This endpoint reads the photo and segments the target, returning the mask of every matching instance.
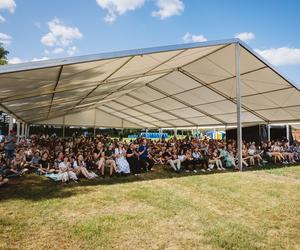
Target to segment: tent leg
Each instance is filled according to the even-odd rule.
[[[23,121],[22,126],[21,133],[21,137],[24,138],[25,136],[25,124]]]
[[[9,116],[9,129],[8,133],[9,135],[9,131],[13,129],[13,118],[10,114]]]
[[[20,121],[17,121],[17,144],[19,144],[20,138]]]
[[[267,126],[268,133],[267,131],[268,137],[268,141],[272,140],[271,139],[271,126],[269,123]]]
[[[238,42],[236,45],[236,88],[237,108],[237,138],[238,166],[240,170],[241,172],[242,170],[242,130],[241,111],[241,95],[240,76],[240,45]]]
[[[290,134],[289,129],[289,124],[286,124],[286,136],[288,145],[290,145],[289,134]]]

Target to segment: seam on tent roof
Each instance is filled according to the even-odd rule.
[[[52,95],[50,103],[50,106],[48,111],[47,118],[48,118],[51,111],[52,106],[55,94],[56,89],[59,83],[59,82],[61,75],[61,74],[63,70],[63,66],[61,66],[59,70],[56,82],[53,90],[54,92]]]
[[[126,84],[122,86],[116,90],[110,93],[104,97],[103,96],[103,100],[106,100],[104,99],[110,96],[116,92],[120,91],[123,88],[127,86],[136,80],[138,80],[136,79],[134,80],[133,80]],[[153,80],[149,81],[150,82],[157,80],[164,77],[165,76],[171,73],[172,72],[168,72],[164,74],[165,75],[160,76]],[[140,89],[138,88],[136,88],[132,90],[127,93],[124,94],[119,97],[121,98],[123,96],[125,96],[131,92],[135,90]],[[145,87],[145,85],[142,85],[140,88]]]
[[[287,77],[283,74],[274,66],[266,60],[251,48],[245,43],[243,41],[239,40],[238,39],[239,44],[247,51],[255,57],[261,62],[267,66],[269,68],[276,74],[285,81],[299,91],[300,91],[300,89]]]
[[[126,115],[129,117],[127,117],[121,119],[125,119],[127,118],[128,122],[129,121],[128,118],[131,118],[138,120],[141,122],[146,123],[147,125],[147,123],[155,127],[157,127],[156,125],[152,123],[141,118],[138,118],[134,116],[129,115],[124,112],[118,110],[107,105],[103,105],[103,107],[106,107],[113,110],[113,111],[121,113]],[[113,113],[115,115],[113,116],[117,116],[119,117],[118,115]]]
[[[114,78],[110,80],[105,81],[101,80],[99,84],[99,81],[93,82],[93,84],[86,87],[87,90],[96,87],[96,85],[102,86],[104,84],[116,83],[128,80],[136,79],[140,77],[150,76],[160,74],[171,72],[175,70],[174,67],[173,69],[154,71],[156,72],[150,72],[147,74],[142,74],[132,75],[128,77],[124,78]],[[11,96],[13,97],[5,97],[0,99],[1,102],[7,102],[11,101],[24,99],[32,97],[42,96],[49,95],[54,93],[53,90],[47,91],[41,94],[41,89],[37,91],[31,92],[26,94]],[[78,84],[78,86],[69,88],[65,88],[56,90],[55,93],[61,93],[80,89],[84,89],[83,88],[82,84]]]
[[[116,68],[111,74],[106,77],[103,81],[104,83],[107,80],[117,72],[124,66],[131,61],[134,57],[135,56],[131,56],[130,58],[126,60],[123,64]],[[92,93],[102,84],[99,84],[96,86],[86,95],[76,104],[75,104],[74,108],[79,105]]]
[[[281,107],[283,106],[272,108],[267,108],[257,109],[254,111],[263,111],[277,109],[285,109],[289,108],[300,107],[300,104],[296,105],[292,105]],[[300,113],[300,110],[299,111]]]
[[[126,107],[128,109],[132,109],[141,113],[146,116],[148,116],[155,119],[156,120],[160,122],[163,122],[160,120],[156,117],[152,115],[154,113],[149,114],[140,110],[139,110],[134,107],[130,107],[123,104],[115,100],[113,101],[115,102]],[[170,126],[174,126],[172,124],[165,122],[164,123]],[[130,116],[135,118],[137,117],[134,116]],[[143,105],[143,104],[144,103],[140,104]],[[156,126],[155,123],[154,125]]]
[[[277,107],[278,107],[278,104],[275,102],[274,102],[272,98],[270,98],[264,94],[259,93],[258,96],[261,95],[266,99],[272,103]],[[287,98],[286,97],[285,103],[286,101],[287,100],[288,100],[293,93],[294,95],[294,92],[291,92]],[[245,83],[244,83],[246,86],[253,90],[254,90],[252,87]],[[295,118],[295,116],[291,113],[287,111],[286,111],[288,114]],[[271,91],[268,93],[272,93],[275,91]],[[279,112],[279,109],[278,110]]]
[[[136,128],[141,128],[142,126],[136,123],[126,119],[127,118],[122,118],[116,115],[110,113],[101,109],[96,107],[95,109],[105,113],[116,118],[126,121],[133,124],[137,126]]]
[[[144,76],[169,61],[173,59],[185,51],[187,50],[183,50],[178,53],[177,53],[164,61],[159,63],[159,64],[153,67],[149,70],[144,73],[143,76]],[[136,56],[132,56],[123,64],[118,68],[103,81],[107,80],[121,69],[135,57]],[[122,86],[118,89],[116,90],[118,91],[120,90],[134,81],[139,79],[141,77],[137,77],[137,78]],[[87,96],[82,99],[81,102],[86,98],[100,86],[98,84],[91,92],[87,94]],[[104,97],[104,99],[113,94],[114,92],[110,94],[109,95]],[[76,104],[75,107],[79,105],[80,103],[79,101],[79,104]]]
[[[205,86],[214,92],[222,96],[226,99],[236,104],[236,100],[232,99],[231,97],[216,89],[210,85],[206,85],[206,83],[198,78],[192,74],[182,69],[179,69],[179,71],[183,74],[184,74],[192,79],[193,79],[198,82]],[[259,114],[258,114],[253,110],[249,108],[243,104],[242,103],[242,108],[243,108],[247,111],[251,113],[261,119],[265,121],[265,122],[269,122],[269,120]]]
[[[24,122],[28,122],[27,121],[17,115],[9,109],[4,105],[1,103],[0,102],[0,107],[2,107],[3,111],[8,113],[12,115],[19,120]]]
[[[210,55],[215,53],[227,47],[228,46],[229,46],[233,43],[228,43],[230,44],[225,44],[225,45],[214,50],[207,54],[202,56],[187,63],[183,65],[179,66],[179,68],[182,68],[194,63],[200,61],[200,60],[205,58]]]
[[[174,96],[172,96],[168,97],[190,108],[207,116],[225,125],[227,123],[221,119],[218,118],[213,115],[210,114],[203,110],[180,99]],[[161,94],[165,94],[165,92],[151,85],[147,85],[148,87],[161,93]],[[182,119],[181,117],[180,119]]]
[[[196,124],[195,124],[189,121],[184,119],[185,118],[181,118],[173,114],[167,110],[161,108],[152,104],[153,103],[146,103],[150,106],[159,110],[163,113],[166,113],[175,117],[178,119],[181,119],[190,124],[192,124],[196,126],[198,125]],[[129,96],[136,99],[141,102],[142,102],[141,106],[142,105],[144,104],[143,100],[137,97],[130,95],[132,94],[126,94]],[[155,118],[159,121],[167,124],[166,122],[158,118]],[[174,126],[173,124],[172,126]]]

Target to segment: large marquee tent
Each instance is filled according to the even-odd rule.
[[[220,41],[186,44],[108,53],[11,65],[0,67],[0,104],[3,109],[20,121],[29,124],[75,125],[97,127],[156,128],[227,125],[238,125],[238,138],[241,139],[241,123],[246,124],[294,122],[300,122],[300,91],[295,85],[244,43],[238,39]]]

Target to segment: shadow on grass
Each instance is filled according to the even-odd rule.
[[[163,166],[156,166],[154,171],[142,174],[138,176],[134,176],[106,178],[104,179],[99,177],[93,180],[81,179],[79,183],[70,182],[67,185],[60,182],[55,182],[43,176],[39,176],[31,174],[15,178],[10,180],[9,184],[0,188],[0,201],[9,200],[29,200],[36,201],[50,199],[58,199],[70,197],[78,194],[82,194],[82,191],[76,187],[95,186],[99,186],[100,189],[102,185],[109,185],[120,184],[153,180],[160,179],[180,178],[190,176],[201,176],[215,174],[223,174],[237,172],[232,170],[220,171],[213,171],[204,173],[202,172],[195,173],[189,172],[176,173],[170,170],[166,170]],[[266,165],[262,167],[251,167],[242,169],[244,172],[282,168],[287,167],[284,165]],[[298,166],[299,164],[289,165],[290,166]],[[84,192],[88,192],[85,189]]]

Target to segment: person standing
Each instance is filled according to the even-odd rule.
[[[147,140],[143,138],[142,143],[139,147],[139,158],[142,166],[146,171],[150,171],[154,164],[154,161],[149,158],[149,148],[147,144]]]
[[[4,149],[5,147],[5,153],[6,157],[9,161],[9,163],[10,163],[14,156],[15,152],[17,138],[16,137],[15,132],[14,130],[10,130],[9,134],[5,139],[5,144]]]
[[[139,154],[136,149],[136,147],[134,143],[131,143],[128,148],[126,154],[126,158],[130,166],[130,171],[135,175],[136,175],[140,174],[141,170],[139,159]]]

